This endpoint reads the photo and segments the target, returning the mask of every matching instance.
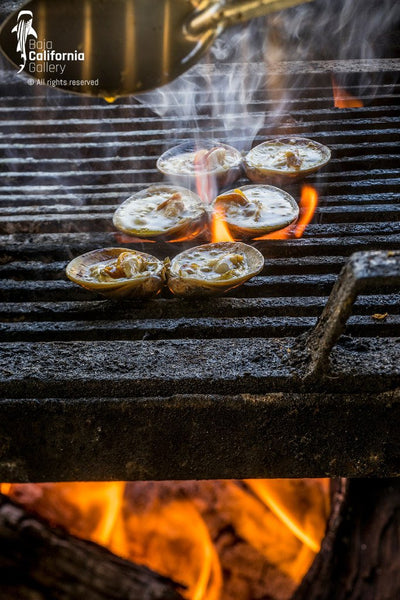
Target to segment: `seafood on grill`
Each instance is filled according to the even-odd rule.
[[[299,179],[322,168],[329,162],[331,155],[329,148],[315,141],[305,138],[291,137],[293,138],[280,138],[266,141],[256,146],[248,152],[243,161],[245,171],[249,179],[257,183],[264,183],[276,178],[285,179]]]
[[[208,140],[204,140],[197,142],[190,141],[176,146],[170,149],[160,156],[157,162],[157,167],[162,173],[175,179],[194,181],[196,177],[209,176],[215,177],[215,179],[219,185],[226,185],[236,180],[241,173],[242,163],[242,156],[239,151],[231,146],[221,143]]]
[[[198,195],[183,187],[161,184],[150,186],[131,196],[117,208],[112,219],[116,228],[125,233],[136,237],[153,239],[157,238],[176,239],[183,235],[193,237],[202,231],[208,219],[206,208]]]
[[[168,286],[172,293],[180,297],[205,296],[219,295],[242,284],[260,272],[264,265],[263,255],[255,248],[240,242],[218,242],[195,247],[181,253],[175,257],[167,268],[166,273]]]
[[[299,215],[299,208],[294,198],[286,192],[274,186],[253,184],[240,187],[217,196],[214,202],[214,210],[219,212],[229,228],[231,235],[237,239],[255,238],[286,227],[297,219]]]
[[[66,272],[69,279],[87,289],[99,293],[108,298],[115,299],[146,298],[158,294],[164,283],[164,263],[153,256],[149,254],[124,248],[104,248],[89,252],[75,258],[67,265]]]

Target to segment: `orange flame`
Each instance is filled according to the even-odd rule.
[[[285,569],[296,582],[300,583],[304,574],[310,567],[315,555],[319,551],[325,531],[329,508],[327,500],[328,496],[324,480],[313,479],[315,480],[245,480],[247,484],[256,496],[287,528],[302,545],[293,560],[285,565]]]
[[[299,206],[299,217],[298,221],[295,226],[293,233],[294,237],[298,238],[302,237],[307,226],[310,223],[312,219],[318,204],[318,194],[316,190],[312,186],[306,185],[302,189],[301,198]]]
[[[165,492],[138,502],[143,491],[132,498],[133,483],[109,482],[105,483],[0,484],[0,492],[9,494],[12,498],[51,521],[65,527],[74,535],[100,543],[119,556],[147,566],[187,587],[183,594],[187,600],[220,600],[222,592],[222,568],[208,528],[206,516],[210,510],[202,497],[183,497],[179,491],[173,497],[174,483],[170,482],[170,498]],[[218,494],[218,505],[223,507],[222,516],[244,540],[270,564],[275,566],[295,584],[299,583],[311,564],[315,554],[319,550],[329,512],[329,490],[326,480],[246,480],[242,483],[227,481],[216,482],[214,494]],[[153,483],[151,489],[159,484]]]
[[[65,500],[79,506],[81,512],[87,515],[97,510],[100,517],[97,524],[91,534],[91,539],[95,542],[108,548],[116,554],[123,557],[128,558],[128,551],[122,518],[123,501],[125,488],[125,483],[121,482],[110,482],[106,483],[88,483],[83,486],[78,483],[60,484],[56,484],[62,487],[62,492]]]
[[[318,194],[315,188],[309,185],[304,185],[302,189],[300,202],[299,203],[299,217],[296,223],[292,224],[285,228],[257,238],[257,240],[282,240],[292,238],[300,238],[303,236],[307,226],[311,222],[318,204]]]
[[[285,486],[278,480],[246,480],[247,485],[252,489],[259,499],[263,501],[268,508],[275,514],[298,539],[315,553],[319,551],[321,541],[321,537],[307,532],[305,527],[297,521],[294,511],[291,511],[285,504]]]
[[[192,502],[179,500],[136,511],[125,498],[126,482],[121,482],[87,483],[21,484],[0,484],[0,492],[6,494],[50,521],[63,526],[74,535],[101,544],[117,555],[153,569],[187,587],[181,594],[189,600],[219,600],[222,583],[221,567],[206,524]]]
[[[364,106],[361,100],[353,96],[348,92],[339,86],[336,81],[332,75],[332,85],[334,101],[334,106],[337,108],[359,108]]]
[[[130,559],[142,564],[188,587],[187,593],[181,592],[191,600],[219,600],[222,583],[221,567],[208,530],[204,521],[195,506],[189,500],[175,500],[162,505],[157,503],[148,510],[131,514],[127,522],[128,530],[134,533],[133,541],[130,547]]]
[[[296,223],[290,225],[284,228],[262,236],[254,238],[256,240],[281,240],[293,238],[301,238],[304,234],[305,229],[312,219],[318,204],[318,193],[311,185],[304,185],[302,189],[299,205],[299,217]],[[210,231],[210,237],[212,242],[230,242],[235,241],[226,222],[225,213],[223,207],[217,204],[214,204],[211,216]],[[215,188],[216,184],[214,177],[204,174],[204,172],[196,171],[196,182],[197,190],[201,198],[209,205],[216,196]],[[207,226],[202,224],[194,229],[188,229],[186,232],[178,234],[178,238],[167,240],[171,243],[175,243],[193,240],[205,231]],[[149,239],[143,239],[117,232],[114,235],[116,242],[121,244],[126,243],[155,243],[155,240]],[[243,194],[239,188],[235,193]]]
[[[267,559],[268,563],[277,566],[281,572],[288,574],[294,582],[299,583],[311,565],[324,535],[329,507],[326,500],[329,496],[322,483],[323,480],[314,479],[312,480],[245,480],[246,485],[254,494],[247,493],[230,482],[226,482],[228,487],[223,502],[224,510],[229,513],[234,527],[238,534]]]
[[[74,483],[60,483],[50,484],[51,488],[46,488],[46,500],[51,502],[58,497],[63,506],[77,506],[80,518],[67,526],[74,535],[82,536],[82,529],[89,528],[85,533],[84,537],[88,536],[93,541],[108,548],[117,555],[125,558],[129,558],[127,543],[122,516],[124,503],[125,482],[96,482]]]
[[[257,238],[254,239],[259,240],[266,240],[264,239],[273,240],[281,240],[290,238],[293,234],[293,225],[286,226],[288,227],[273,232]]]
[[[224,216],[224,212],[221,207],[216,207],[212,215],[211,226],[211,242],[230,242],[235,240],[231,235]]]

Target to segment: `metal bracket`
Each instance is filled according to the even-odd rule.
[[[308,352],[309,360],[307,369],[304,379],[314,379],[325,374],[329,366],[329,358],[331,351],[338,339],[343,333],[348,319],[351,314],[355,300],[360,293],[366,292],[382,287],[391,287],[400,286],[400,251],[370,251],[354,253],[343,268],[332,290],[327,303],[316,325],[306,339],[306,348]]]

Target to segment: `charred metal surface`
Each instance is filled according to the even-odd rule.
[[[378,394],[330,394],[266,393],[262,395],[182,395],[170,397],[112,398],[102,396],[89,398],[6,399],[0,402],[0,478],[4,481],[111,480],[280,477],[361,476],[399,476],[400,436],[398,425],[400,414],[400,390]]]
[[[340,274],[318,323],[306,340],[306,347],[310,355],[310,361],[305,375],[307,379],[318,379],[328,367],[329,355],[334,345],[344,331],[348,319],[352,312],[354,303],[358,295],[362,292],[391,287],[400,289],[400,252],[390,251],[388,252],[373,252],[357,253],[352,255]],[[400,351],[398,356],[400,360]]]
[[[223,298],[181,301],[164,290],[161,296],[149,302],[112,303],[67,281],[64,270],[70,258],[95,248],[120,245],[152,253],[161,258],[182,252],[188,243],[138,243],[113,231],[110,217],[118,204],[143,186],[163,179],[154,166],[157,158],[169,145],[193,138],[193,121],[158,115],[147,106],[127,97],[111,105],[21,84],[0,86],[4,99],[0,112],[2,167],[0,176],[0,398],[0,481],[339,476],[395,476],[399,474],[400,336],[400,291],[386,288],[387,278],[371,291],[355,287],[359,294],[343,331],[330,316],[330,304],[310,343],[316,359],[321,338],[325,354],[336,341],[330,356],[331,370],[305,381],[304,347],[298,338],[313,329],[343,266],[354,252],[400,252],[400,225],[398,157],[399,90],[392,73],[382,73],[362,96],[363,108],[336,109],[332,103],[331,72],[378,72],[399,66],[391,60],[278,64],[274,73],[297,73],[289,98],[283,77],[274,93],[285,100],[283,114],[271,119],[277,101],[263,90],[256,92],[248,106],[251,115],[266,119],[253,141],[236,131],[228,141],[218,102],[200,85],[198,126],[209,136],[246,149],[268,137],[302,135],[330,146],[333,160],[322,170],[306,180],[318,190],[319,206],[302,239],[253,241],[265,256],[265,267],[257,277]],[[283,186],[299,201],[302,182]],[[205,235],[192,244],[207,241]]]
[[[333,350],[334,377],[327,376],[301,386],[304,370],[303,363],[294,359],[299,347],[294,338],[215,339],[127,341],[60,342],[16,343],[0,344],[0,372],[2,376],[0,391],[1,395],[15,398],[56,396],[73,398],[82,395],[94,396],[98,395],[130,397],[144,395],[168,396],[178,393],[226,394],[245,393],[263,393],[267,391],[291,391],[304,390],[346,391],[351,392],[394,389],[400,385],[400,338],[346,338]]]

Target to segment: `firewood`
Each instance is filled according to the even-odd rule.
[[[351,479],[338,484],[344,486],[342,503],[340,493],[336,493],[327,535],[324,540],[320,552],[292,600],[393,600],[400,597],[400,479]]]
[[[131,563],[112,554],[107,550],[93,543],[81,540],[70,535],[60,528],[52,528],[43,520],[29,513],[3,496],[0,496],[0,596],[2,600],[83,600],[183,600],[178,590],[179,585],[143,566]]]

